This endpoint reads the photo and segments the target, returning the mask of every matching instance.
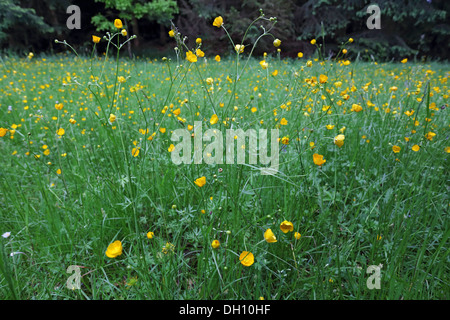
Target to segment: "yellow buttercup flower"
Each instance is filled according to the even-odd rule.
[[[175,148],[176,147],[172,144],[171,144],[168,149],[169,152],[173,152]]]
[[[205,55],[203,51],[199,49],[196,49],[196,55],[199,57],[204,57],[204,55]]]
[[[264,232],[264,239],[269,243],[273,243],[277,242],[277,240],[274,234],[270,228],[268,229]]]
[[[211,244],[211,246],[215,249],[216,249],[220,246],[220,242],[217,240],[213,240]]]
[[[293,223],[285,220],[286,221],[283,221],[280,225],[280,229],[283,233],[292,232],[293,230]]]
[[[213,26],[220,28],[223,24],[223,18],[220,16],[219,16],[215,18],[213,22]]]
[[[113,114],[110,114],[109,118],[109,122],[111,123],[115,122],[116,118],[117,117]]]
[[[215,114],[213,114],[210,120],[210,124],[214,125],[215,124],[218,122],[218,116]]]
[[[95,43],[99,43],[101,39],[100,37],[93,35],[92,36],[92,41]]]
[[[359,112],[363,110],[363,109],[360,105],[356,104],[353,104],[351,110],[355,112]]]
[[[0,137],[4,137],[8,131],[8,129],[4,128],[0,128]]]
[[[63,128],[59,128],[56,133],[58,134],[56,135],[63,136],[65,134],[65,130]]]
[[[120,83],[125,83],[126,82],[126,78],[122,76],[120,76],[119,75],[118,80]]]
[[[122,29],[121,32],[122,36],[125,36],[123,37],[127,36],[127,31],[124,29]]]
[[[341,134],[339,135],[337,135],[334,139],[334,144],[338,146],[340,148],[344,144],[345,136]]]
[[[122,253],[123,249],[121,241],[117,240],[115,241],[109,245],[105,253],[107,257],[111,258],[115,258],[121,255]]]
[[[393,152],[395,153],[399,153],[401,149],[402,148],[396,145],[395,144],[392,148]]]
[[[273,42],[273,44],[275,47],[279,47],[281,44],[281,40],[277,39],[276,38]]]
[[[323,155],[320,155],[316,153],[313,156],[313,160],[316,165],[321,166],[327,161],[323,158]]]
[[[131,153],[133,157],[137,157],[138,156],[140,152],[140,148],[133,148],[131,152]]]
[[[298,58],[302,58],[303,57],[303,53],[302,52],[298,52],[297,56]]]
[[[261,60],[263,61],[260,61],[260,65],[262,68],[263,69],[267,69],[268,68],[268,64],[265,60]]]
[[[295,232],[294,236],[296,240],[299,240],[301,238],[301,234],[299,232]]]
[[[240,254],[239,259],[241,263],[241,264],[247,267],[251,266],[254,262],[254,256],[251,252],[245,251],[244,251]]]
[[[197,186],[201,188],[202,187],[206,184],[206,177],[204,176],[202,177],[201,177],[195,180],[194,182]]]
[[[429,132],[425,135],[426,139],[429,139],[427,140],[432,141],[434,137],[435,135],[436,137],[436,134],[432,132]]]
[[[202,39],[201,38],[197,38],[196,41],[197,44],[201,44],[202,43]]]
[[[319,77],[319,82],[322,84],[326,83],[328,79],[329,78],[325,75],[321,74]]]
[[[193,63],[197,62],[197,55],[195,55],[195,54],[191,52],[193,51],[190,51],[186,52],[186,58],[189,62]]]
[[[313,45],[317,44],[316,43],[316,39],[313,39],[309,42]]]
[[[115,19],[114,24],[114,25],[117,29],[121,29],[123,26],[123,24],[121,20],[119,19]]]
[[[412,148],[412,149],[414,152],[418,152],[420,150],[420,146],[418,145],[414,145]]]
[[[406,62],[407,64],[408,59],[406,58],[402,60],[401,59],[401,63],[405,64]]]
[[[55,109],[60,110],[64,109],[63,108],[63,103],[58,103],[56,104],[55,105]]]
[[[174,30],[170,30],[168,33],[170,37],[174,37],[175,35],[175,34]]]
[[[147,234],[147,238],[150,239],[152,239],[154,236],[154,232],[148,232]]]
[[[243,53],[243,52],[245,48],[245,46],[240,44],[236,44],[238,45],[235,45],[235,51],[239,53]]]
[[[220,55],[216,55],[215,57],[215,61],[220,62],[221,60],[221,59]]]

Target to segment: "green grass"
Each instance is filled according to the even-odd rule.
[[[0,299],[259,299],[448,299],[449,288],[448,153],[449,118],[447,105],[449,64],[351,62],[348,66],[339,61],[313,61],[312,67],[305,66],[308,59],[289,60],[270,53],[266,59],[270,67],[264,70],[256,59],[246,60],[247,47],[238,64],[233,57],[216,63],[213,52],[192,65],[181,57],[179,61],[115,59],[114,51],[107,62],[103,57],[77,57],[72,54],[43,58],[23,59],[3,57],[0,87],[0,127],[10,130],[0,139],[2,158],[0,169],[0,233],[11,232],[9,238],[0,238]],[[259,166],[231,164],[173,164],[169,150],[172,130],[193,125],[195,121],[202,121],[204,131],[211,127],[225,132],[228,128],[280,129],[280,138],[289,136],[289,145],[280,144],[280,167],[277,175],[260,175]],[[81,290],[69,290],[66,286],[69,265],[82,266]],[[367,267],[381,264],[381,288],[372,290],[367,287]],[[104,255],[108,245],[117,239],[123,243],[123,253],[115,259]],[[254,253],[255,261],[249,268],[240,263],[239,256],[243,250]],[[332,141],[344,126],[345,143],[340,149]],[[277,243],[266,243],[263,234],[270,227],[277,238]],[[283,234],[279,225],[285,220],[293,222],[294,231]],[[322,74],[329,76],[325,84],[304,81]],[[323,154],[326,161],[321,167],[313,163],[313,153]],[[193,182],[203,175],[207,184],[200,189]],[[205,79],[214,78],[214,90],[209,92]],[[209,124],[215,109],[220,120],[216,125]],[[362,112],[351,112],[352,104],[362,105]],[[220,240],[220,248],[212,249],[211,241]],[[110,112],[118,117],[113,124],[108,122]],[[173,244],[173,250],[162,251],[167,242]],[[134,147],[141,148],[138,157],[131,155]],[[116,82],[117,76],[128,77],[125,83]],[[244,73],[236,83],[236,68]],[[61,126],[65,133],[60,139],[56,132]],[[425,137],[428,131],[437,134],[430,140]],[[393,144],[401,147],[399,154],[392,151]],[[55,108],[56,102],[63,103],[62,111]],[[410,149],[416,144],[421,148],[416,153]],[[146,237],[148,231],[154,232],[153,240]],[[288,120],[287,125],[279,125],[282,118]],[[178,107],[180,122],[173,113]],[[91,85],[96,76],[100,85]],[[51,152],[46,156],[44,146]]]

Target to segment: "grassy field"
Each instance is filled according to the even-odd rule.
[[[0,85],[0,145],[2,156],[0,167],[1,270],[0,299],[290,299],[449,299],[449,291],[449,111],[448,63],[382,63],[347,60],[343,53],[337,60],[321,61],[320,56],[287,59],[275,49],[264,58],[248,58],[251,46],[238,55],[217,61],[213,51],[191,63],[185,56],[163,60],[118,58],[112,44],[107,55],[79,56],[69,53],[59,56],[2,57]],[[201,121],[203,129],[213,128],[224,132],[228,128],[280,129],[278,174],[262,176],[259,164],[174,164],[171,157],[175,142],[171,140],[173,129],[185,128],[193,134],[195,121]],[[81,277],[79,289],[67,289],[69,267],[78,265]],[[368,266],[380,266],[380,289],[368,288]],[[243,251],[253,254],[243,259]],[[350,51],[352,43],[342,45]]]

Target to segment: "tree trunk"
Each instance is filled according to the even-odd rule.
[[[169,33],[167,33],[163,24],[160,24],[160,43],[164,45],[165,44],[167,43],[167,34]]]
[[[139,31],[138,22],[136,18],[134,17],[131,22],[133,33],[133,34],[137,36],[137,38],[133,40],[134,45],[138,48],[140,45],[140,35]]]

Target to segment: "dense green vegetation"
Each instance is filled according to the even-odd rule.
[[[115,45],[124,50],[128,38],[118,20],[109,39],[90,44],[91,56],[72,53],[50,56],[6,57],[1,60],[0,97],[0,144],[2,159],[0,166],[0,299],[351,299],[447,299],[449,282],[448,255],[449,163],[448,64],[412,62],[399,55],[400,63],[366,62],[346,58],[345,51],[352,51],[358,40],[346,39],[337,58],[322,60],[322,54],[311,57],[282,58],[277,50],[285,41],[275,41],[263,60],[250,57],[255,41],[230,39],[235,44],[252,43],[228,58],[204,48],[209,40],[201,39],[182,44],[183,34],[175,32],[171,41],[181,54],[175,59],[121,58]],[[260,164],[174,164],[171,153],[178,152],[171,132],[183,127],[196,137],[195,122],[200,122],[204,132],[210,128],[223,132],[230,128],[279,129],[280,167],[275,175],[261,175]],[[368,289],[366,269],[373,264],[381,267],[381,289]],[[80,266],[80,289],[67,289],[68,266]],[[217,33],[226,32],[227,20],[217,18],[209,28]],[[97,54],[96,48],[106,42],[107,54]],[[274,25],[274,21],[261,16],[257,21]],[[237,150],[247,150],[247,145],[236,145]]]

